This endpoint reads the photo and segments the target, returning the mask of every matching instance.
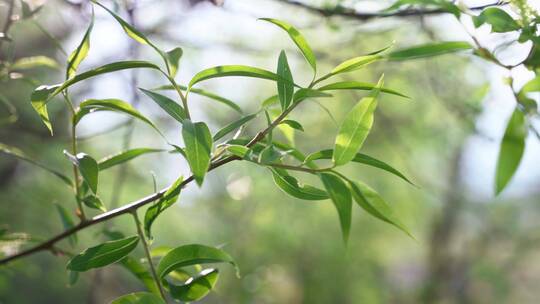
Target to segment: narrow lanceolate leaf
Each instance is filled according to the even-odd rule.
[[[377,105],[377,98],[382,82],[382,77],[375,89],[372,90],[370,96],[362,98],[359,103],[355,106],[353,108],[345,118],[336,137],[333,159],[334,165],[338,166],[346,164],[353,159],[367,137],[373,123],[374,112]]]
[[[0,152],[7,154],[37,166],[43,169],[57,177],[63,181],[67,185],[71,187],[73,185],[71,179],[66,176],[58,171],[36,161],[19,149],[14,147],[8,146],[4,144],[0,143]]]
[[[375,88],[376,84],[352,81],[344,81],[342,82],[338,82],[326,85],[321,87],[316,90],[320,91],[324,91],[345,90],[362,90],[369,91]],[[381,87],[380,90],[382,92],[406,98],[411,98],[406,95],[391,89]]]
[[[398,228],[410,236],[414,238],[405,225],[394,215],[392,210],[390,207],[377,192],[368,186],[360,182],[349,181],[353,197],[359,206],[371,215]]]
[[[149,97],[159,106],[173,118],[181,123],[187,118],[185,111],[182,106],[173,100],[168,97],[145,89],[139,88],[141,91]]]
[[[260,19],[272,23],[278,26],[287,32],[290,37],[297,46],[311,67],[316,73],[316,58],[311,48],[305,39],[299,31],[291,25],[285,22],[276,19],[266,18],[262,18]]]
[[[281,120],[280,124],[283,124],[288,126],[299,131],[304,131],[304,129],[302,125],[297,121],[289,119],[287,119],[282,121]]]
[[[120,261],[120,264],[127,270],[143,283],[146,288],[154,294],[159,295],[159,290],[152,276],[148,270],[136,259],[127,255],[125,258]]]
[[[218,269],[205,269],[196,277],[192,277],[187,280],[184,285],[179,285],[179,286],[169,283],[168,284],[169,290],[171,297],[177,300],[185,302],[191,302],[200,300],[206,296],[215,286],[219,277],[219,273]]]
[[[110,304],[166,304],[166,302],[159,296],[151,293],[145,292],[137,292],[122,296],[112,301]]]
[[[493,7],[489,7],[484,10],[477,16],[473,17],[473,20],[475,27],[478,27],[485,23],[489,24],[492,28],[492,32],[501,33],[519,30],[520,26],[508,13],[503,10],[499,8]]]
[[[518,109],[516,108],[508,122],[504,136],[501,143],[500,148],[497,165],[495,189],[497,195],[503,190],[514,175],[518,168],[522,158],[525,147],[525,141],[527,133],[527,127],[524,114]]]
[[[343,73],[351,72],[359,69],[384,57],[380,55],[367,55],[353,58],[345,61],[334,68],[330,73],[331,75],[335,75]],[[327,78],[325,75],[323,78]]]
[[[173,78],[176,76],[178,70],[179,62],[180,59],[183,53],[183,50],[179,47],[177,47],[173,49],[164,53],[164,54],[166,61],[167,68],[169,72],[169,76]]]
[[[472,49],[473,47],[468,42],[458,41],[448,41],[450,42],[431,43],[412,47],[398,50],[389,53],[385,56],[389,60],[404,60],[420,58],[436,56],[444,54],[449,53]]]
[[[190,166],[191,170],[198,185],[201,186],[210,163],[210,155],[212,147],[212,138],[209,130],[207,126],[204,122],[200,122],[194,123],[189,120],[185,120],[183,124],[182,133],[185,145],[185,149],[186,157]]]
[[[122,239],[106,242],[94,247],[89,248],[74,257],[68,262],[67,267],[68,270],[82,272],[90,269],[102,267],[119,261],[129,254],[130,252],[134,250],[137,245],[139,240],[139,236],[133,236]]]
[[[221,129],[214,135],[213,140],[215,142],[222,138],[228,134],[243,126],[248,122],[257,116],[257,114],[252,114],[243,117],[227,125]]]
[[[81,41],[77,47],[70,55],[68,58],[66,73],[66,79],[70,78],[74,76],[80,64],[86,57],[89,51],[90,47],[90,38],[94,23],[94,14],[92,10],[92,15],[90,23]]]
[[[63,206],[59,204],[55,204],[56,208],[61,220],[64,230],[72,229],[75,225],[71,217],[68,212]],[[72,234],[68,239],[71,245],[72,246],[76,245],[78,239],[77,238],[77,234]]]
[[[227,151],[234,155],[239,157],[243,159],[244,158],[248,156],[251,151],[248,147],[240,145],[228,145],[226,148]]]
[[[277,81],[278,96],[279,98],[282,110],[286,110],[291,103],[294,91],[294,84],[293,79],[286,55],[284,51],[281,51],[278,62],[277,73],[279,77]]]
[[[288,175],[285,170],[272,169],[273,178],[276,185],[282,190],[293,197],[304,200],[324,200],[329,198],[328,194],[324,190],[308,185],[303,185],[299,184],[298,180],[292,176]]]
[[[229,263],[235,267],[238,275],[239,270],[235,262],[231,256],[223,250],[213,247],[196,244],[190,244],[181,246],[169,251],[160,261],[157,267],[156,271],[159,278],[163,278],[172,271],[178,268],[200,264],[215,263]]]
[[[53,136],[53,131],[49,116],[47,107],[46,103],[50,97],[61,85],[56,85],[48,86],[44,85],[35,89],[31,96],[31,104],[33,108],[38,114],[45,125]]]
[[[18,59],[11,65],[9,67],[10,70],[25,70],[35,68],[44,67],[54,69],[58,69],[59,67],[58,63],[53,59],[49,57],[45,56],[33,56],[29,57],[26,57]]]
[[[334,204],[338,213],[339,218],[343,237],[345,244],[347,244],[349,236],[351,224],[352,212],[352,198],[351,193],[349,189],[345,183],[337,176],[332,174],[326,173],[320,173],[319,176],[330,198]]]
[[[183,177],[179,177],[170,187],[159,201],[148,208],[145,214],[144,219],[144,229],[146,234],[148,238],[152,239],[151,228],[157,217],[166,209],[173,205],[177,201],[181,191],[183,179]]]
[[[409,183],[414,185],[409,179],[396,169],[390,165],[382,161],[365,154],[361,153],[357,153],[352,160],[354,162],[361,163],[370,166],[378,168],[384,170],[397,176]],[[328,150],[323,150],[313,153],[309,155],[305,158],[304,163],[308,163],[312,161],[323,159],[333,159],[333,150],[327,149]]]
[[[332,95],[327,93],[322,92],[318,90],[305,88],[301,88],[294,93],[293,98],[293,102],[296,103],[300,102],[306,99],[313,98],[321,98],[332,97]]]
[[[139,156],[146,154],[152,153],[163,152],[163,149],[145,148],[133,148],[107,157],[99,161],[98,165],[100,171],[102,171],[109,168],[123,163],[131,160]]]
[[[236,111],[242,114],[242,110],[235,102],[211,92],[204,90],[196,88],[190,88],[190,93],[191,93],[206,97],[213,100],[217,101],[223,104],[228,106]],[[171,85],[163,85],[152,90],[175,90],[175,88]],[[178,85],[178,86],[181,90],[185,91],[188,89],[187,87],[182,85]]]
[[[78,167],[83,179],[87,184],[93,193],[97,193],[98,183],[99,168],[96,160],[87,154],[83,153],[79,153],[74,157],[70,155],[64,151],[64,152],[73,163]]]
[[[111,111],[124,113],[129,115],[144,122],[149,125],[159,133],[162,134],[153,123],[147,118],[140,113],[128,103],[124,101],[117,99],[90,99],[82,102],[79,107],[80,108],[77,112],[74,118],[74,123],[76,124],[86,115],[93,112],[98,111]]]
[[[258,78],[276,81],[279,79],[278,75],[272,72],[259,68],[241,65],[228,65],[224,66],[218,66],[206,69],[196,74],[191,80],[188,86],[188,90],[194,85],[205,80],[220,77],[240,76]]]

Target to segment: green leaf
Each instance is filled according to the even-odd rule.
[[[134,250],[137,245],[139,240],[139,236],[133,236],[118,240],[109,241],[87,249],[74,257],[68,262],[67,267],[68,270],[83,272],[90,269],[102,267],[119,261],[129,254],[130,252]]]
[[[522,158],[525,147],[525,141],[527,133],[527,128],[524,114],[518,109],[516,108],[508,122],[504,136],[501,142],[497,165],[495,189],[497,195],[504,189],[515,173],[518,168]]]
[[[468,50],[474,48],[468,42],[458,41],[450,41],[448,42],[430,43],[402,49],[391,52],[386,55],[387,60],[405,60],[428,57],[436,56],[440,55],[464,50]]]
[[[259,154],[258,161],[258,163],[263,164],[269,164],[273,163],[277,161],[285,155],[279,151],[275,149],[273,145],[269,145],[263,149]]]
[[[270,107],[276,104],[278,104],[279,100],[279,99],[278,95],[273,95],[263,101],[261,106],[263,109],[266,108]]]
[[[54,91],[62,85],[56,85],[50,86],[42,85],[35,89],[31,96],[31,104],[33,108],[38,114],[43,122],[53,136],[53,131],[48,112],[46,103],[49,97]]]
[[[272,80],[276,81],[280,78],[278,75],[272,72],[259,68],[241,65],[226,65],[224,66],[218,66],[206,69],[196,74],[191,80],[188,86],[188,90],[191,90],[191,87],[196,84],[205,80],[220,77],[241,76],[257,78]]]
[[[228,99],[211,92],[204,90],[196,88],[190,88],[190,93],[192,93],[209,98],[224,104],[228,106],[234,110],[240,113],[242,113],[242,109],[234,102]],[[175,88],[171,85],[164,85],[153,89],[156,90],[175,90]],[[188,89],[187,87],[182,85],[178,85],[178,86],[181,90],[185,91]]]
[[[333,95],[326,93],[322,92],[318,90],[305,88],[301,88],[294,93],[293,100],[294,103],[297,103],[309,98],[333,97],[331,96]]]
[[[279,57],[277,71],[277,75],[280,77],[277,81],[277,85],[278,95],[282,110],[287,109],[291,103],[294,91],[294,84],[293,79],[289,65],[287,59],[285,51],[282,50]]]
[[[288,126],[299,131],[302,131],[303,133],[304,129],[303,126],[297,121],[289,119],[288,119],[280,121],[280,124],[283,124]]]
[[[201,186],[210,163],[210,155],[212,148],[212,139],[211,134],[206,124],[202,122],[193,123],[189,120],[185,120],[183,124],[182,133],[186,148],[185,149],[186,157],[190,166],[191,170],[198,185]]]
[[[168,252],[160,261],[156,269],[158,277],[162,279],[170,272],[178,268],[200,264],[215,263],[228,263],[234,266],[237,272],[237,276],[239,273],[239,269],[231,256],[223,250],[213,247],[196,244],[191,244],[178,247]]]
[[[68,230],[74,227],[75,225],[67,210],[61,205],[59,204],[55,204],[58,213],[62,222],[64,230]],[[77,238],[77,234],[72,234],[68,239],[71,246],[72,246],[76,245],[78,240]]]
[[[99,197],[93,194],[91,194],[86,196],[82,199],[82,201],[87,207],[100,210],[104,212],[108,211]]]
[[[139,88],[141,91],[149,97],[165,111],[173,118],[179,122],[182,123],[187,116],[183,107],[179,104],[173,100],[168,97],[145,89]]]
[[[503,10],[499,8],[495,7],[490,7],[485,9],[477,16],[473,16],[473,22],[476,28],[486,23],[492,26],[492,32],[501,33],[519,30],[520,26],[510,15]]]
[[[377,86],[374,84],[361,82],[351,81],[344,81],[342,82],[338,82],[326,85],[321,87],[316,90],[321,91],[345,90],[364,90],[368,91],[373,89]],[[380,90],[382,92],[402,97],[409,98],[408,96],[391,89],[381,87]]]
[[[296,198],[304,200],[324,200],[329,198],[328,194],[324,190],[308,185],[302,185],[292,176],[288,175],[286,170],[275,169],[271,169],[273,176],[274,181],[277,186],[286,193]]]
[[[251,120],[257,116],[257,113],[253,114],[247,115],[227,125],[221,129],[214,135],[213,140],[215,142],[216,142],[223,137],[244,125]]]
[[[127,150],[123,151],[100,160],[98,164],[100,172],[109,168],[123,163],[142,155],[152,153],[161,152],[166,151],[162,149],[146,148],[134,148]]]
[[[337,176],[332,174],[326,173],[320,173],[319,176],[330,198],[334,204],[338,213],[339,218],[344,242],[347,244],[349,236],[351,224],[352,212],[352,198],[351,193],[349,189],[345,183]]]
[[[66,72],[66,80],[74,76],[80,64],[86,57],[89,51],[90,47],[90,38],[94,23],[94,12],[92,11],[91,21],[80,43],[74,51],[70,55],[68,58]]]
[[[173,205],[177,201],[181,191],[182,187],[183,177],[181,176],[173,183],[158,202],[149,207],[146,211],[144,218],[144,227],[145,233],[149,239],[152,239],[151,228],[156,218],[166,209]]]
[[[215,286],[219,277],[219,273],[218,269],[205,269],[196,277],[191,278],[183,285],[178,286],[169,283],[168,285],[170,293],[172,298],[185,302],[197,301],[205,297]]]
[[[99,168],[96,160],[87,154],[83,153],[79,153],[74,156],[69,153],[64,149],[64,153],[72,163],[78,167],[83,179],[87,184],[94,194],[97,193],[98,181]]]
[[[151,293],[145,292],[135,292],[137,293],[133,293],[122,296],[112,301],[110,304],[166,304],[166,303],[163,299],[156,295]]]
[[[49,57],[45,56],[32,56],[30,57],[26,57],[17,59],[9,68],[12,70],[25,70],[34,68],[45,67],[53,69],[58,69],[59,67],[58,63],[53,59]]]
[[[357,153],[352,160],[354,162],[360,163],[381,169],[393,174],[399,177],[409,183],[414,185],[409,179],[396,169],[386,163],[382,161],[365,154]],[[333,150],[327,149],[328,150],[323,150],[313,153],[309,155],[305,158],[304,163],[306,163],[317,160],[324,159],[333,159]]]
[[[358,182],[349,181],[352,193],[354,199],[360,207],[373,216],[396,227],[404,232],[408,235],[414,238],[405,225],[394,215],[392,210],[386,201],[374,190],[365,184],[357,181]]]
[[[58,171],[54,169],[49,168],[49,167],[34,160],[18,148],[13,147],[0,143],[0,152],[7,154],[37,166],[43,169],[57,177],[61,180],[67,185],[71,187],[73,184],[71,180],[66,176]]]
[[[183,50],[179,47],[177,47],[173,49],[164,53],[168,70],[169,72],[169,76],[173,78],[176,76],[178,70],[179,62],[179,61],[183,54]]]
[[[228,152],[243,159],[244,158],[251,152],[250,148],[240,145],[228,145],[226,148]]]
[[[117,99],[90,99],[82,102],[79,107],[80,108],[77,112],[74,118],[74,124],[78,124],[81,119],[86,115],[93,112],[98,111],[108,111],[121,112],[129,115],[144,122],[149,125],[154,129],[161,135],[161,133],[153,123],[147,118],[140,113],[128,103],[124,101]]]
[[[331,76],[343,73],[351,72],[359,69],[371,63],[384,58],[380,55],[364,55],[366,56],[361,56],[350,59],[345,61],[334,68],[330,73]],[[327,75],[321,78],[327,78]]]
[[[152,276],[148,270],[136,259],[129,256],[127,256],[120,261],[121,265],[143,283],[146,288],[154,294],[159,295],[159,290]]]
[[[305,39],[299,31],[291,25],[285,22],[276,19],[268,18],[261,18],[260,20],[266,21],[274,24],[278,26],[287,32],[290,37],[297,46],[309,64],[312,68],[315,73],[317,69],[316,66],[316,58],[312,50]]]
[[[337,166],[344,165],[353,159],[367,137],[373,123],[375,109],[377,105],[377,97],[379,93],[379,89],[382,85],[383,77],[381,77],[377,86],[371,92],[370,96],[362,98],[353,108],[348,114],[342,124],[336,138],[333,159],[334,165]]]

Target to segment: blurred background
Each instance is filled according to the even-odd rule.
[[[221,246],[238,261],[243,278],[236,278],[232,269],[225,267],[216,289],[201,303],[537,303],[540,296],[540,152],[538,139],[530,135],[523,161],[511,184],[501,195],[494,197],[494,176],[499,143],[514,106],[512,94],[503,83],[506,71],[466,53],[405,62],[380,62],[342,78],[348,80],[375,82],[383,72],[387,86],[411,96],[409,100],[390,95],[382,95],[373,128],[362,151],[394,165],[420,187],[416,188],[388,174],[355,163],[342,170],[376,189],[392,206],[398,216],[410,229],[416,240],[355,207],[348,249],[343,244],[336,213],[331,201],[307,202],[288,197],[274,185],[270,172],[251,164],[237,161],[212,172],[201,189],[191,185],[182,193],[179,202],[155,222],[153,246],[194,243]],[[314,49],[322,72],[328,71],[343,60],[377,50],[394,42],[396,48],[443,40],[469,40],[466,30],[476,31],[447,15],[362,19],[322,15],[300,6],[277,0],[227,0],[221,1],[185,0],[103,2],[150,37],[162,50],[180,46],[184,51],[177,80],[184,85],[198,71],[215,65],[244,64],[275,70],[280,49],[286,50],[295,79],[302,84],[310,81],[311,71],[289,38],[277,27],[256,20],[261,17],[277,17],[298,27]],[[144,289],[132,275],[118,266],[83,273],[76,284],[68,288],[67,259],[44,251],[0,269],[0,303],[106,303],[123,294]],[[12,232],[24,232],[39,240],[63,230],[54,203],[73,211],[75,203],[69,189],[37,168],[0,154],[0,221]],[[69,172],[70,165],[61,152],[69,147],[68,110],[60,100],[49,105],[55,134],[52,138],[31,107],[28,96],[37,85],[62,82],[64,70],[43,68],[27,72],[37,83],[17,79],[0,83],[0,93],[16,107],[18,118],[14,123],[0,125],[0,142],[19,148],[49,166]],[[91,17],[91,6],[86,2],[50,0],[33,20],[17,22],[10,30],[10,52],[14,58],[45,54],[63,63],[84,34]],[[190,171],[183,159],[177,154],[150,154],[103,173],[100,178],[100,195],[109,209],[153,193],[153,174],[160,189]],[[74,103],[89,98],[119,98],[130,102],[157,124],[170,142],[181,144],[180,126],[137,89],[164,85],[166,80],[152,70],[134,70],[99,76],[70,89]],[[127,120],[120,114],[99,113],[86,118],[79,127],[80,150],[99,159],[129,147],[166,148],[166,143],[148,126]],[[332,147],[338,124],[363,93],[336,93],[333,98],[302,106],[291,116],[303,124],[307,132],[275,133],[284,141],[293,140],[306,153]],[[113,61],[132,59],[159,60],[151,48],[133,43],[111,17],[96,7],[90,53],[78,70],[82,71]],[[275,83],[243,78],[227,78],[205,82],[200,86],[239,103],[247,114],[258,110],[263,100],[274,94]],[[191,94],[190,104],[196,120],[208,120],[213,133],[240,114],[208,99]],[[79,243],[74,252],[105,240],[100,232],[108,225],[129,235],[136,232],[128,216],[78,233]],[[371,13],[389,6],[392,1],[359,1],[316,0],[301,2],[316,7],[340,5]],[[509,39],[508,34],[493,35],[481,28],[474,33],[485,45],[496,46]],[[501,59],[517,63],[529,49],[524,46],[501,51]],[[513,74],[518,86],[533,77],[529,71],[517,69]],[[262,116],[246,130],[252,135],[265,124]],[[0,25],[4,23],[9,1],[0,1]],[[490,1],[464,1],[468,5],[483,5]],[[28,1],[33,8],[43,2]]]

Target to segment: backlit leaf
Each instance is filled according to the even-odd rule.
[[[189,120],[185,120],[183,124],[182,133],[185,145],[185,149],[186,157],[190,166],[191,170],[198,185],[201,186],[210,163],[210,156],[213,144],[211,135],[207,125],[203,122],[199,122],[193,123]]]
[[[66,79],[70,78],[74,76],[80,64],[86,57],[89,51],[90,47],[90,38],[94,23],[94,13],[92,10],[92,15],[90,23],[81,41],[77,47],[70,55],[68,58],[66,73]]]
[[[176,285],[169,283],[168,287],[172,298],[185,302],[197,301],[205,297],[215,286],[219,277],[219,273],[218,269],[205,269],[197,277],[193,277],[187,280],[184,285]]]
[[[389,53],[385,56],[389,60],[405,60],[428,57],[436,56],[448,53],[458,52],[459,51],[472,49],[473,47],[468,42],[460,41],[447,41],[449,42],[430,43],[426,44],[398,50]]]
[[[492,32],[501,33],[519,30],[520,26],[508,13],[501,9],[496,7],[488,7],[481,12],[480,15],[473,17],[473,21],[476,28],[486,23],[492,26]]]
[[[347,244],[349,236],[351,224],[352,212],[352,198],[351,193],[349,189],[345,183],[337,176],[332,174],[326,173],[320,173],[319,175],[322,182],[327,192],[329,197],[334,204],[338,213],[339,218],[343,237],[345,244]]]
[[[118,240],[109,241],[87,249],[74,257],[68,262],[67,267],[68,270],[83,272],[90,269],[102,267],[119,261],[133,251],[137,245],[139,240],[139,236],[133,236]]]
[[[286,110],[291,103],[294,91],[294,84],[293,79],[286,55],[284,51],[281,51],[279,58],[277,70],[277,75],[280,77],[277,81],[277,85],[278,95],[280,102],[282,110]]]
[[[227,65],[223,66],[218,66],[206,69],[196,74],[191,80],[188,86],[189,91],[192,86],[202,81],[214,78],[221,77],[239,76],[259,78],[264,79],[276,81],[279,79],[278,75],[272,72],[259,68],[241,65]]]
[[[255,114],[247,115],[227,125],[218,131],[213,137],[213,141],[216,142],[223,137],[241,127],[251,120],[257,116],[256,112]]]
[[[324,200],[329,198],[327,193],[323,190],[309,185],[301,185],[295,177],[288,175],[286,171],[277,169],[271,169],[273,176],[274,181],[276,185],[286,193],[296,198],[304,200]]]
[[[17,59],[9,68],[12,70],[23,70],[35,68],[44,67],[55,69],[58,69],[59,67],[58,63],[53,59],[49,57],[45,56],[32,56],[30,57],[25,57]]]
[[[99,161],[98,165],[100,171],[102,171],[109,168],[128,161],[145,154],[161,152],[166,151],[162,149],[146,148],[133,148],[107,157]]]
[[[178,70],[179,62],[180,59],[183,53],[183,50],[179,47],[177,47],[173,49],[164,53],[169,73],[169,76],[173,78],[176,76]]]
[[[145,89],[139,88],[142,92],[152,99],[152,100],[172,117],[179,122],[182,123],[187,116],[183,107],[179,104],[173,100],[168,97]]]
[[[329,84],[316,89],[319,91],[346,90],[364,90],[369,91],[375,88],[375,84],[361,82],[351,81],[344,81],[342,82],[338,82]],[[380,90],[382,92],[402,97],[409,98],[409,97],[403,94],[391,89],[381,87]]]

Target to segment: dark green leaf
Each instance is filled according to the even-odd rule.
[[[263,18],[259,19],[265,21],[270,22],[278,26],[287,32],[290,37],[297,46],[309,64],[316,73],[316,69],[317,71],[316,64],[316,58],[312,50],[305,39],[299,31],[291,25],[285,22],[276,19],[268,18]]]
[[[498,195],[505,187],[514,175],[518,168],[522,158],[525,147],[525,140],[527,133],[527,128],[524,114],[518,109],[516,108],[508,122],[504,136],[501,142],[497,165],[495,189]]]
[[[224,104],[230,107],[236,111],[242,114],[242,110],[237,104],[230,100],[220,96],[208,91],[196,88],[191,88],[189,93],[192,93],[206,97],[214,100]],[[175,88],[171,85],[165,85],[156,88],[153,90],[175,90]],[[188,88],[182,85],[177,86],[184,91]]]
[[[190,244],[178,247],[168,252],[160,261],[157,267],[157,274],[159,278],[164,278],[169,273],[177,268],[199,264],[216,263],[229,263],[235,267],[238,275],[239,271],[238,268],[232,257],[227,253],[220,249],[203,245],[195,244]]]
[[[185,302],[197,301],[201,299],[207,295],[215,286],[219,277],[219,271],[216,269],[205,269],[198,275],[200,276],[190,278],[184,285],[177,286],[169,283],[168,285],[170,293],[172,298]]]
[[[323,86],[317,89],[319,91],[345,90],[364,90],[368,91],[373,89],[376,85],[375,84],[367,83],[352,81],[344,81],[342,82],[338,82]],[[381,92],[387,93],[399,96],[401,97],[410,98],[410,97],[391,89],[385,88],[380,88]]]
[[[149,97],[165,111],[172,117],[179,122],[181,123],[187,118],[185,111],[182,106],[173,100],[168,97],[145,89],[139,88],[141,91]]]
[[[107,210],[99,197],[93,194],[92,194],[85,196],[82,200],[82,201],[87,207],[100,210],[104,212],[108,211]]]
[[[325,191],[309,185],[302,185],[298,183],[297,179],[292,176],[288,175],[286,171],[277,169],[271,169],[273,176],[274,181],[276,185],[286,193],[296,198],[304,200],[324,200],[329,198],[327,193]]]
[[[166,304],[166,302],[158,296],[154,294],[146,292],[135,292],[137,293],[133,293],[122,296],[112,301],[110,304]]]
[[[386,55],[387,60],[405,60],[428,57],[436,56],[440,55],[464,50],[468,50],[473,48],[468,42],[458,41],[451,41],[447,42],[431,43],[393,51]]]
[[[162,149],[146,148],[133,148],[107,157],[99,161],[98,165],[100,171],[102,171],[109,168],[128,161],[133,159],[141,155],[151,153],[161,152],[166,151]]]
[[[218,66],[206,69],[196,74],[191,80],[187,88],[191,91],[191,87],[196,84],[205,80],[218,77],[241,76],[259,78],[277,81],[279,77],[275,73],[259,68],[241,65],[228,65],[224,66]]]
[[[182,187],[183,177],[181,176],[173,183],[158,202],[149,207],[146,211],[144,218],[144,227],[145,233],[148,238],[152,239],[151,228],[156,218],[166,209],[173,205],[177,201],[181,191]]]
[[[352,110],[348,114],[342,124],[336,137],[333,158],[334,165],[337,166],[344,165],[353,159],[367,137],[373,123],[375,109],[377,105],[377,97],[379,93],[379,89],[382,85],[382,76],[377,86],[371,91],[370,96],[362,98]]]
[[[183,50],[179,47],[178,47],[164,53],[168,70],[169,72],[169,76],[173,78],[176,76],[178,70],[179,62],[180,59],[183,53]]]
[[[119,261],[129,254],[130,252],[134,250],[137,245],[139,240],[139,236],[132,236],[124,239],[105,242],[97,246],[89,248],[74,257],[68,262],[67,267],[68,270],[83,272],[90,269],[102,267]]]
[[[473,17],[473,21],[476,28],[486,23],[492,26],[492,32],[501,33],[519,30],[520,26],[510,15],[503,10],[499,8],[495,7],[489,7],[484,10],[477,16]]]
[[[120,261],[121,265],[131,273],[144,284],[145,287],[154,294],[159,295],[159,290],[152,276],[148,270],[136,259],[129,256],[127,256]]]
[[[330,198],[334,204],[338,213],[339,218],[343,237],[345,244],[347,244],[349,236],[351,224],[352,210],[352,198],[351,193],[349,189],[345,183],[337,176],[332,174],[326,173],[320,173],[319,175],[322,182]]]
[[[286,55],[284,51],[281,51],[278,62],[277,73],[279,77],[277,81],[277,86],[278,94],[282,110],[286,110],[291,103],[294,91],[294,84],[293,79]]]
[[[210,163],[210,156],[213,144],[211,135],[207,125],[203,122],[192,123],[190,120],[185,120],[183,124],[182,134],[184,140],[186,157],[190,166],[191,170],[198,185],[201,186]]]
[[[243,117],[227,125],[220,130],[214,135],[213,140],[215,142],[216,142],[223,137],[244,125],[251,120],[257,116],[257,114],[252,114]]]
[[[288,119],[281,121],[280,124],[284,124],[287,125],[292,128],[300,131],[304,131],[304,129],[302,125],[297,121],[289,119]]]
[[[92,10],[92,15],[90,23],[81,41],[77,47],[70,55],[68,58],[67,64],[66,75],[66,79],[70,78],[74,76],[80,64],[86,57],[89,51],[90,47],[90,38],[94,23],[94,13]]]
[[[83,178],[83,179],[92,191],[93,193],[97,193],[98,181],[99,168],[97,162],[92,157],[85,153],[79,153],[74,156],[64,150],[64,153],[69,160],[75,165],[77,166]]]

